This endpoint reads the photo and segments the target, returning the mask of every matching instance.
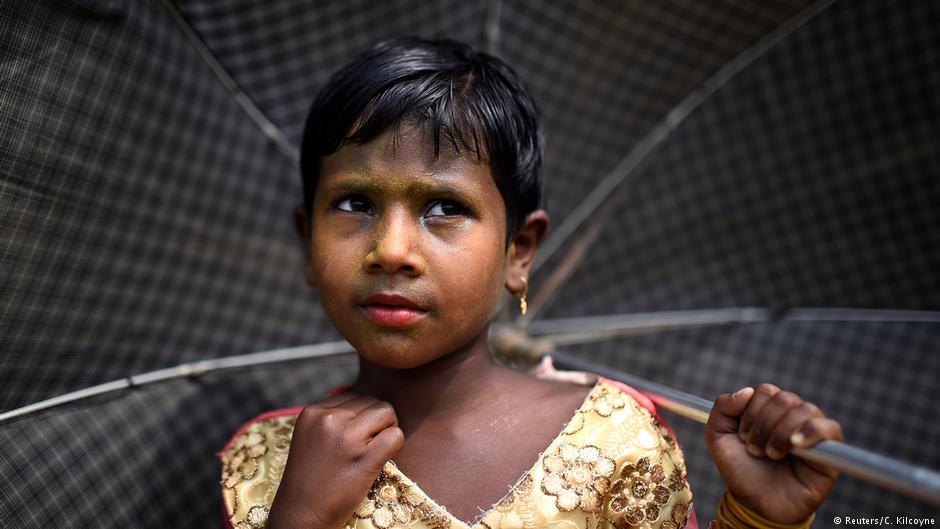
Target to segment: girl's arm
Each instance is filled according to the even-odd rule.
[[[387,460],[392,459],[402,446],[404,439],[403,432],[398,428],[396,415],[390,404],[373,398],[346,393],[304,408],[298,417],[293,432],[287,463],[267,520],[267,529],[339,529],[347,521],[366,494]]]
[[[769,384],[763,384],[756,389],[744,388],[732,394],[723,394],[716,400],[705,429],[706,442],[735,505],[739,504],[770,521],[780,524],[796,524],[808,520],[828,495],[838,474],[835,470],[788,455],[793,446],[806,448],[823,439],[843,441],[841,425],[826,416],[814,405],[791,393]]]

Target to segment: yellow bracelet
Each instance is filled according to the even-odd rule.
[[[794,524],[783,524],[769,520],[740,503],[730,492],[726,491],[718,505],[717,522],[722,529],[809,529],[815,518],[815,513],[811,515],[804,521]]]

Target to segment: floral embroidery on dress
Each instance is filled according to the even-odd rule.
[[[357,518],[370,519],[374,525],[380,529],[388,529],[397,522],[403,524],[409,524],[415,520],[415,508],[424,503],[424,499],[419,492],[409,485],[403,482],[400,477],[383,470],[376,479],[366,496],[354,513]]]
[[[236,529],[247,529],[262,528],[266,525],[269,508],[281,476],[296,417],[280,416],[270,418],[263,422],[252,424],[235,438],[221,455],[222,469],[222,495],[232,526]]]
[[[227,453],[222,457],[223,469],[223,477],[222,481],[224,488],[231,489],[241,481],[252,479],[257,473],[259,466],[258,459],[264,456],[267,452],[266,439],[262,433],[256,432],[250,432],[238,439],[233,451]]]
[[[689,510],[690,504],[679,502],[674,505],[670,514],[670,519],[665,521],[662,525],[662,529],[679,529],[685,526],[689,516]]]
[[[581,411],[586,413],[592,411],[603,417],[608,417],[612,414],[614,410],[622,409],[626,406],[626,401],[622,393],[617,389],[608,387],[607,385],[599,385],[597,391],[591,393],[588,399]]]
[[[564,435],[572,435],[582,430],[585,424],[584,415],[580,411],[566,426],[562,433]]]
[[[671,491],[675,492],[679,491],[688,486],[684,469],[678,463],[675,469],[670,473],[668,481],[666,485]]]
[[[296,420],[296,418],[292,417],[283,424],[274,430],[275,442],[274,441],[275,447],[279,450],[288,450],[292,438],[293,430]]]
[[[432,529],[449,529],[451,525],[451,518],[446,511],[436,505],[434,505],[429,502],[425,501],[415,508],[420,518],[428,524]]]
[[[533,483],[533,479],[530,473],[527,473],[507,494],[504,498],[503,498],[495,505],[495,509],[500,512],[508,512],[512,510],[512,506],[517,497],[525,496],[531,492]]]
[[[651,464],[649,458],[643,456],[634,464],[624,465],[618,478],[611,487],[611,498],[609,506],[614,523],[616,528],[635,526],[646,520],[652,522],[660,518],[662,508],[667,504],[671,496],[670,489],[663,485],[666,478],[665,473],[661,464]]]
[[[541,489],[547,494],[555,497],[556,507],[561,511],[570,512],[580,507],[584,512],[595,512],[600,506],[602,497],[608,491],[611,477],[615,469],[614,460],[602,454],[598,447],[591,445],[578,447],[568,442],[559,446],[555,453],[543,457],[543,467],[547,474],[542,479]]]

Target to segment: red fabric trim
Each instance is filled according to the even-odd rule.
[[[329,392],[328,397],[333,397],[350,391],[352,386],[348,384],[343,384],[345,385],[340,385],[335,387]]]

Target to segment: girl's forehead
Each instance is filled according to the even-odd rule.
[[[435,153],[433,138],[428,134],[413,130],[396,132],[390,131],[365,144],[348,144],[322,160],[319,185],[328,190],[338,187],[343,188],[366,186],[376,191],[397,192],[439,192],[442,185],[483,194],[490,190],[498,193],[487,162],[476,157],[475,153],[457,150],[447,141],[441,141],[439,152]]]

